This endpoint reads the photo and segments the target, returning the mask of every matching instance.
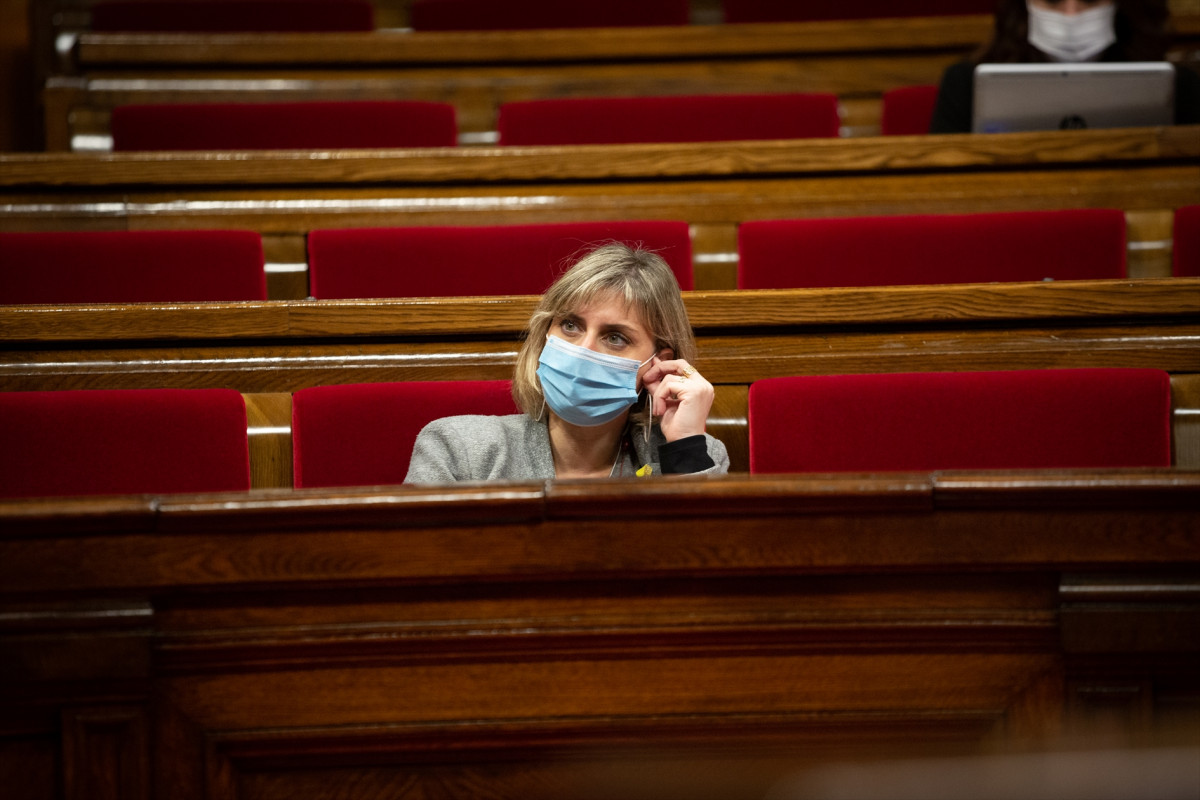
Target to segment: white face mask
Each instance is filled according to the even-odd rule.
[[[1031,0],[1027,0],[1028,18],[1028,41],[1035,47],[1055,60],[1063,62],[1081,62],[1093,59],[1116,41],[1114,26],[1116,7],[1115,3],[1099,6],[1074,15],[1065,14],[1034,6]]]

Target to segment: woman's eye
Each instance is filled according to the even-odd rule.
[[[607,343],[611,346],[617,347],[626,345],[628,343],[625,337],[618,333],[610,333],[606,338]]]
[[[578,327],[574,321],[570,320],[563,320],[560,324],[560,329],[565,332],[572,333],[578,331]]]

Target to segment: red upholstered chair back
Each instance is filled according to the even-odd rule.
[[[374,29],[374,5],[368,0],[101,0],[93,6],[90,28],[95,31],[258,32],[301,32],[368,31]]]
[[[416,436],[426,424],[441,417],[465,414],[502,415],[517,413],[508,381],[437,381],[324,386],[301,390],[293,394],[293,424],[294,485],[298,488],[400,484],[405,479]]]
[[[416,101],[349,101],[341,102],[159,104],[117,106],[112,111],[111,125],[114,151],[157,151],[389,148],[456,146],[457,140],[455,109],[451,104]]]
[[[689,0],[604,0],[600,2],[566,2],[560,0],[458,0],[411,0],[409,11],[409,24],[416,31],[449,30],[508,30],[561,28],[684,25],[689,23]]]
[[[96,232],[0,233],[0,304],[45,304],[265,300],[267,295],[261,235],[250,231],[122,231]]]
[[[745,289],[791,288],[1088,279],[1118,279],[1126,277],[1125,216],[1116,208],[1052,211],[781,220],[744,222],[739,228],[738,286]]]
[[[752,383],[749,394],[750,472],[926,471],[948,469],[1086,468],[1171,466],[1171,403],[1169,377],[1165,372],[1147,369],[1057,369],[1001,372],[840,375],[767,379]]]
[[[0,497],[18,497],[228,491],[244,491],[250,488],[246,412],[242,395],[230,389],[145,389],[131,390],[20,392],[0,392]]]
[[[501,105],[498,114],[499,142],[503,145],[549,145],[719,141],[835,137],[839,135],[840,120],[836,95],[821,93],[803,94],[572,98],[508,102]]]
[[[996,0],[858,0],[846,3],[832,3],[827,0],[723,0],[724,18],[727,23],[806,21],[824,20],[980,14],[992,14]]]
[[[938,95],[938,86],[934,85],[901,87],[884,92],[882,100],[881,134],[886,135],[919,135],[928,134]]]
[[[614,240],[639,244],[658,252],[671,266],[682,289],[692,289],[691,247],[687,222],[668,221],[633,221],[509,226],[454,227],[450,226],[369,229],[313,230],[308,237],[311,296],[321,299],[377,297],[400,297],[541,294],[575,257],[598,243]]]
[[[1173,274],[1178,277],[1200,277],[1200,204],[1177,209],[1174,218],[1173,241]]]

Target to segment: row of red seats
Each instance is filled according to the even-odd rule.
[[[754,473],[977,469],[1164,467],[1172,465],[1170,376],[1151,369],[1051,369],[1002,372],[886,374],[791,377],[756,381],[749,390],[750,471]],[[11,497],[249,490],[250,486],[246,416],[243,397],[232,389],[160,390],[0,393],[0,496]],[[404,480],[415,436],[427,422],[446,415],[517,413],[506,381],[336,385],[306,389],[293,394],[292,432],[295,487],[394,485]]]
[[[421,101],[350,101],[342,102],[151,104],[117,106],[112,112],[110,129],[115,152],[293,149],[365,149],[451,147],[457,145],[456,110],[451,104]],[[498,141],[501,146],[567,145],[831,138],[840,136],[840,116],[836,94],[823,93],[571,98],[519,101],[501,104],[498,110]],[[884,135],[927,134],[936,98],[936,86],[898,88],[884,94],[881,131]]]
[[[1080,210],[749,221],[739,226],[738,287],[760,289],[1126,278],[1125,216],[1119,209]],[[692,255],[688,223],[681,221],[615,221],[532,225],[460,227],[447,226],[313,230],[308,237],[310,294],[316,299],[541,294],[573,256],[597,242],[617,240],[657,250],[671,266],[682,289],[693,289]],[[261,236],[250,231],[128,231],[98,232],[0,233],[0,304],[265,300],[267,296]],[[1177,276],[1200,276],[1200,206],[1188,206],[1175,212],[1174,271]]]
[[[365,31],[375,29],[374,6],[369,0],[102,0],[93,7],[91,29],[98,31],[273,32],[291,31]],[[690,21],[690,0],[609,0],[580,3],[552,0],[410,0],[409,21],[413,30],[428,31],[687,25]],[[992,13],[991,0],[863,0],[850,4],[832,4],[815,0],[722,0],[723,21],[731,23],[801,21],[918,16],[935,16]]]

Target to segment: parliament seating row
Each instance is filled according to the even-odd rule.
[[[454,147],[459,141],[453,105],[420,101],[347,101],[292,103],[185,103],[126,105],[113,108],[111,119],[112,150],[117,152],[294,149],[373,149],[423,147]],[[838,137],[840,131],[839,100],[832,94],[791,94],[576,98],[505,102],[498,109],[498,145],[507,146],[733,141]],[[925,111],[923,87],[884,97],[885,133],[927,132],[931,103]],[[897,98],[895,102],[908,107],[888,111],[888,97]]]
[[[744,289],[935,284],[1126,278],[1126,218],[1118,209],[1081,209],[1057,211],[757,221],[744,222],[738,229],[738,287]],[[317,299],[541,294],[572,257],[598,242],[614,240],[643,246],[664,256],[683,291],[694,288],[691,238],[686,221],[613,221],[520,226],[431,226],[313,230],[307,236],[309,295]],[[261,235],[248,231],[178,231],[0,233],[0,304],[124,303],[133,302],[267,300]],[[1200,275],[1200,205],[1177,210],[1174,229],[1174,275]]]
[[[752,382],[748,395],[749,470],[753,473],[924,471],[948,469],[1013,469],[1167,467],[1172,465],[1172,402],[1169,375],[1158,369],[1047,369],[992,372],[920,373],[785,377]],[[246,408],[241,394],[229,389],[0,392],[0,433],[6,445],[0,460],[0,497],[249,490],[251,486]],[[430,420],[450,415],[517,413],[506,381],[438,381],[323,386],[300,390],[292,399],[293,480],[296,488],[401,484],[417,432]]]

